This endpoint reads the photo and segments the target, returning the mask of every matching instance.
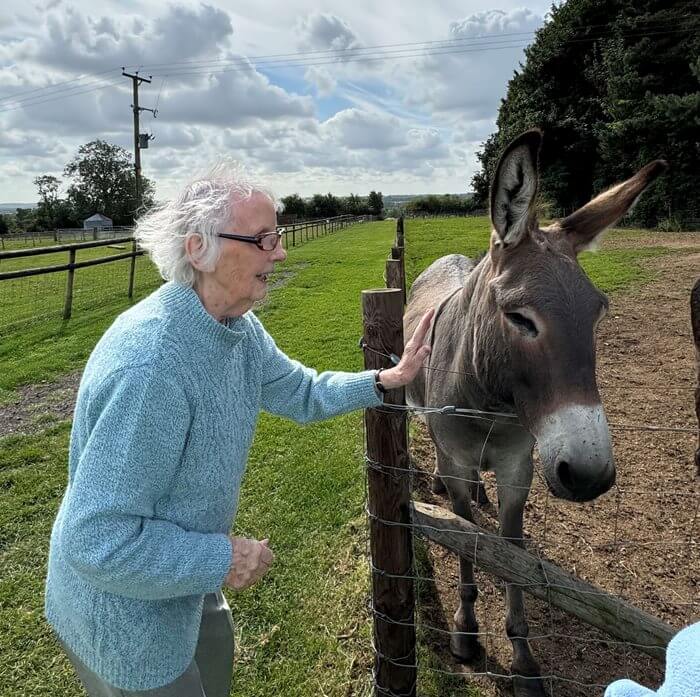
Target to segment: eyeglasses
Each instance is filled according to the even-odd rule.
[[[285,231],[284,227],[275,231],[267,232],[254,236],[248,236],[230,233],[218,233],[218,237],[246,242],[255,244],[258,248],[264,251],[273,251],[277,247],[282,236]]]

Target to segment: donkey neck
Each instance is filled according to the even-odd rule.
[[[490,297],[487,284],[492,272],[490,257],[486,255],[469,274],[463,286],[445,298],[439,309],[434,327],[439,324],[439,332],[451,345],[441,361],[441,368],[456,375],[456,379],[447,381],[455,391],[453,398],[463,404],[478,408],[496,407],[512,409],[512,400],[507,399],[494,372],[498,364],[493,362],[496,355],[502,355],[503,345],[495,305]],[[431,380],[439,377],[434,375]]]

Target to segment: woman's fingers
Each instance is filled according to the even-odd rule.
[[[430,325],[434,315],[434,309],[430,308],[422,317],[412,335],[405,348],[409,350],[411,353],[416,352],[422,348],[430,327]],[[404,356],[406,351],[405,349]]]
[[[226,586],[239,590],[247,589],[266,574],[274,558],[274,554],[269,548],[267,539],[260,541],[252,539],[236,537],[231,537],[233,549],[231,568],[224,582]]]

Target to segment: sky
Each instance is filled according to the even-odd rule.
[[[278,195],[324,193],[365,195],[372,189],[392,194],[465,192],[478,165],[475,153],[494,128],[498,106],[535,30],[544,24],[551,2],[531,1],[527,6],[507,0],[369,2],[365,0],[250,0],[199,2],[45,0],[39,3],[5,0],[0,18],[0,202],[33,202],[38,198],[33,179],[47,173],[63,178],[63,169],[81,145],[99,137],[133,151],[132,80],[122,76],[122,67],[152,80],[139,86],[139,105],[157,109],[157,116],[142,111],[140,131],[154,136],[141,155],[143,173],[155,181],[157,199],[171,198],[186,181],[223,159],[235,159]]]

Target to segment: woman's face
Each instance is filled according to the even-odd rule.
[[[260,250],[255,244],[242,241],[221,238],[221,255],[213,272],[199,272],[199,277],[195,287],[206,309],[220,322],[226,317],[239,316],[251,309],[256,301],[262,300],[267,294],[269,274],[273,271],[275,263],[286,260],[287,254],[280,243],[273,251]],[[247,236],[276,231],[276,211],[268,197],[256,192],[249,199],[237,202],[235,219],[224,232]]]

